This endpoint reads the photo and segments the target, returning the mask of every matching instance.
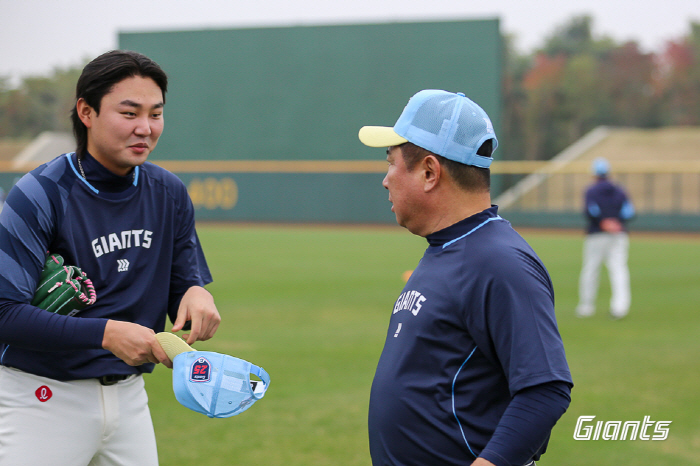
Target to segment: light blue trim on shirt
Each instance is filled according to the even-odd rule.
[[[76,152],[73,152],[65,154],[72,169],[78,178],[88,186],[94,193],[99,194],[99,190],[98,190],[94,187],[84,178],[82,176],[77,170],[72,161],[72,156]]]
[[[452,387],[452,406],[453,414],[458,423],[464,442],[471,453],[476,459],[477,455],[472,450],[466,437],[462,426],[457,415],[455,407],[455,388],[456,380],[458,376],[462,369],[473,355],[477,348],[475,347],[460,367],[454,377]],[[492,218],[488,221],[496,219],[497,218]]]
[[[628,201],[625,201],[621,210],[620,214],[621,218],[627,220],[633,217],[635,213],[635,211],[634,207],[632,203]]]
[[[496,220],[503,220],[502,217],[498,216],[494,217],[488,219],[479,225],[477,226],[467,233],[463,235],[444,244],[442,247],[444,249],[456,242],[462,239],[471,234],[485,225],[490,222]]]
[[[595,203],[592,203],[588,205],[588,210],[589,214],[593,217],[599,217],[601,214],[601,210],[599,206]]]
[[[8,345],[0,356],[0,363],[1,365],[4,359],[5,354],[10,347],[9,345]]]
[[[99,190],[94,187],[85,179],[82,176],[76,169],[72,162],[71,158],[74,152],[65,154],[68,159],[70,165],[72,169],[79,179],[85,183],[94,193],[99,194]],[[139,166],[135,166],[133,185],[136,186],[138,185],[139,174],[140,174]]]

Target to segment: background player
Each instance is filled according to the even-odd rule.
[[[615,319],[623,318],[628,314],[631,301],[631,295],[628,262],[629,241],[626,224],[635,214],[635,209],[624,190],[608,179],[610,168],[608,161],[602,157],[593,161],[592,170],[597,180],[586,189],[584,201],[584,214],[587,220],[586,238],[584,244],[582,268],[579,281],[579,302],[575,313],[580,317],[591,317],[595,312],[595,305],[599,282],[599,273],[602,263],[606,264],[611,285],[610,315]]]
[[[10,192],[0,218],[0,440],[0,465],[157,465],[157,449],[141,373],[151,373],[156,362],[172,365],[154,335],[164,329],[166,314],[174,323],[173,332],[191,323],[188,343],[213,337],[221,320],[211,295],[202,286],[212,281],[195,229],[194,210],[184,185],[176,176],[146,161],[162,133],[167,76],[155,62],[135,52],[113,51],[97,57],[85,67],[77,83],[72,120],[77,143],[77,152],[63,155],[25,175]],[[98,301],[74,317],[55,315],[30,305],[47,250],[62,255],[68,263],[80,267],[94,281]]]
[[[363,127],[359,134],[361,142],[372,147],[387,147],[388,172],[383,182],[398,223],[413,233],[426,238],[429,246],[394,306],[385,343],[372,386],[369,410],[370,451],[374,465],[469,465],[529,465],[545,451],[551,429],[569,405],[572,382],[555,318],[553,289],[548,273],[535,253],[490,204],[489,168],[497,141],[488,115],[465,95],[436,90],[424,90],[412,97],[394,127]]]

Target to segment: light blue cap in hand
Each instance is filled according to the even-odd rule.
[[[173,388],[176,398],[183,406],[212,418],[223,418],[237,415],[245,411],[264,396],[270,383],[270,377],[264,369],[249,362],[232,356],[214,352],[196,351],[176,335],[168,332],[156,333],[156,338],[168,357],[173,363]],[[261,380],[251,380],[251,374],[256,376]]]
[[[173,361],[173,389],[177,400],[185,407],[213,418],[223,418],[241,414],[264,396],[270,383],[270,377],[264,369],[244,360],[220,353],[201,351],[180,353]],[[261,381],[250,380],[250,374],[256,375]]]

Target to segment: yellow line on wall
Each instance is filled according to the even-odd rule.
[[[256,173],[381,173],[386,172],[387,164],[385,160],[377,161],[293,161],[288,160],[282,161],[267,160],[263,161],[242,160],[238,161],[159,161],[154,163],[172,172],[178,173],[197,172],[224,172],[233,173],[237,172]]]
[[[269,160],[260,161],[254,160],[239,160],[219,161],[204,160],[200,161],[155,161],[156,164],[174,173],[340,173],[356,173],[379,174],[386,173],[387,165],[385,160],[336,161],[326,160],[315,161]],[[537,172],[548,173],[590,173],[590,161],[575,161],[564,164],[551,163],[546,161],[494,161],[491,167],[491,174],[528,174]],[[637,161],[611,162],[611,172],[618,173],[700,173],[700,161],[679,161],[667,160],[663,161]],[[0,172],[13,173],[25,173],[37,167],[40,163],[28,163],[19,168],[6,161],[0,161]]]

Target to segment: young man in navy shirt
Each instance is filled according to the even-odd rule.
[[[146,161],[162,133],[167,76],[155,62],[136,52],[111,51],[96,58],[85,67],[78,82],[72,118],[77,144],[76,152],[60,156],[25,175],[10,192],[0,218],[0,464],[15,465],[93,466],[110,465],[154,466],[158,464],[156,444],[142,374],[152,372],[157,362],[172,368],[171,362],[156,340],[156,332],[164,331],[166,316],[173,322],[172,332],[188,328],[187,343],[212,338],[221,320],[212,296],[203,286],[212,281],[195,229],[194,210],[184,184],[173,174]],[[30,304],[48,251],[63,256],[66,263],[80,267],[94,283],[98,301],[72,317],[49,313]]]
[[[551,429],[570,404],[570,390],[573,385],[555,318],[553,287],[546,269],[532,249],[497,212],[490,200],[489,168],[497,142],[489,116],[464,94],[425,89],[411,98],[394,127],[365,126],[359,132],[360,141],[371,147],[387,147],[388,172],[383,181],[398,223],[428,241],[427,250],[394,305],[384,347],[372,385],[369,410],[369,441],[373,465],[452,465],[495,466],[530,465],[545,451]]]

